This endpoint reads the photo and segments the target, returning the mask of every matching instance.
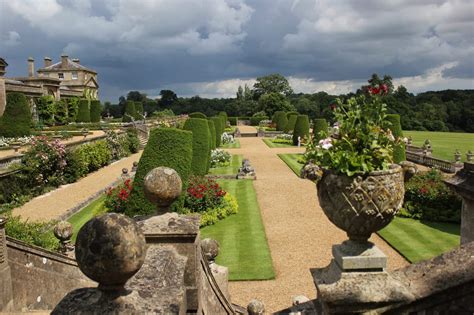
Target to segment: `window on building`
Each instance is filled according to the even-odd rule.
[[[64,79],[64,73],[58,73],[58,77],[60,80]]]
[[[78,73],[76,72],[72,72],[72,79],[74,80],[78,79]]]

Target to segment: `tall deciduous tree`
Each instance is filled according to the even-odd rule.
[[[279,74],[273,74],[261,77],[258,77],[256,82],[253,87],[253,91],[255,99],[259,99],[263,95],[271,93],[275,93],[282,94],[287,96],[293,93],[293,91],[289,84],[288,80],[283,76]]]
[[[260,111],[265,111],[270,118],[276,111],[291,111],[295,110],[294,106],[287,100],[285,96],[279,93],[274,92],[262,95],[258,101],[259,107],[258,105]]]

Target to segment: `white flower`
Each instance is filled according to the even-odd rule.
[[[391,130],[389,129],[387,133],[387,136],[390,141],[395,141],[395,137],[393,135]]]
[[[319,146],[324,149],[326,150],[330,149],[333,145],[332,143],[332,139],[330,138],[325,138],[327,139],[323,139],[319,141]]]

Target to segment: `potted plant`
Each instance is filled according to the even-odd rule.
[[[316,143],[309,143],[305,155],[305,159],[319,166],[319,174],[317,184],[317,191],[320,204],[324,212],[331,222],[346,232],[350,240],[361,243],[366,243],[372,233],[381,229],[389,223],[402,206],[404,194],[404,176],[402,166],[393,163],[393,147],[400,143],[401,139],[395,139],[386,120],[386,107],[381,98],[388,90],[385,85],[373,87],[369,87],[366,95],[353,97],[344,102],[337,98],[335,105],[331,105],[337,125],[332,135],[321,134],[323,139]]]

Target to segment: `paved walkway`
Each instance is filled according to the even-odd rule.
[[[13,215],[20,215],[23,219],[27,219],[31,221],[46,221],[56,219],[65,213],[70,209],[87,200],[93,195],[114,183],[120,177],[122,168],[131,169],[133,162],[139,161],[142,151],[129,157],[113,163],[95,172],[94,172],[74,183],[62,186],[55,190],[43,195],[37,197],[31,200],[19,208],[13,209]]]
[[[234,154],[240,154],[249,159],[257,174],[257,179],[254,183],[277,278],[269,281],[230,282],[230,291],[233,302],[242,305],[247,305],[251,299],[256,298],[264,302],[269,313],[282,309],[291,305],[291,297],[302,294],[312,299],[316,297],[316,290],[309,269],[327,266],[332,258],[331,249],[332,245],[347,239],[345,232],[337,228],[327,219],[318,203],[315,184],[310,181],[298,178],[290,169],[276,154],[281,153],[301,153],[304,149],[298,148],[270,148],[265,145],[261,138],[240,138],[241,149],[228,149]],[[371,239],[388,257],[388,269],[397,269],[408,264],[406,260],[375,234]],[[251,132],[250,127],[244,127],[242,131]]]

